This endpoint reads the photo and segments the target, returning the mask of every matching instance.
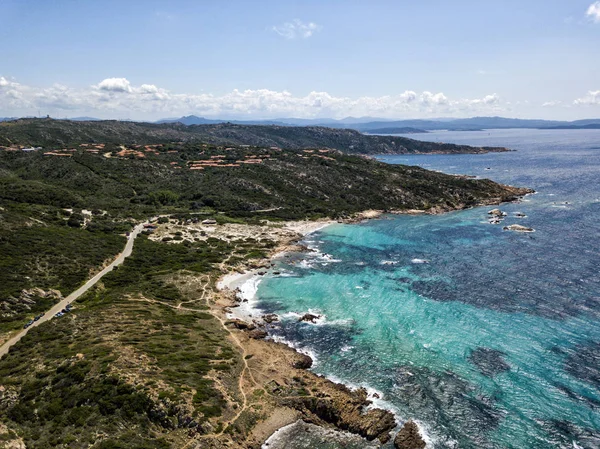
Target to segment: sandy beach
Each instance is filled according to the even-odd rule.
[[[271,260],[281,257],[290,249],[289,246],[296,241],[312,233],[316,232],[338,222],[330,220],[324,221],[295,221],[287,222],[281,227],[276,228],[279,232],[281,229],[290,231],[296,235],[289,236],[289,240],[279,242],[280,246],[270,257]],[[262,269],[258,268],[254,268],[240,272],[236,271],[227,274],[220,279],[217,283],[217,288],[220,290],[227,289],[234,290],[241,287],[247,281],[258,273]],[[276,240],[280,235],[280,233],[271,234]],[[280,248],[283,244],[284,248]]]

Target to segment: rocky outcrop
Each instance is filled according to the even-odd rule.
[[[516,224],[511,224],[513,225],[506,226],[502,229],[505,230],[519,232],[536,232],[533,228]]]
[[[321,425],[321,421],[331,424],[340,429],[360,435],[370,441],[378,438],[381,443],[385,443],[391,439],[390,432],[396,425],[394,416],[391,412],[381,409],[364,410],[371,403],[367,398],[367,392],[363,388],[353,391],[342,385],[335,385],[335,389],[324,397],[301,397],[284,400],[285,405],[297,409],[305,415],[304,419]]]
[[[268,336],[267,332],[261,329],[254,329],[248,332],[248,337],[254,339],[263,339],[267,337]]]
[[[307,355],[303,354],[298,354],[298,358],[293,362],[292,366],[297,369],[307,369],[311,367],[313,363],[313,361],[311,357]]]
[[[497,217],[503,217],[507,215],[506,213],[497,208],[495,209],[493,209],[488,212],[488,215],[491,215]]]
[[[265,323],[270,324],[279,320],[277,314],[265,314],[267,315],[263,315],[262,318]]]
[[[23,289],[18,297],[11,296],[0,301],[0,312],[5,317],[9,317],[17,315],[17,314],[31,311],[39,300],[52,300],[53,302],[57,302],[62,299],[61,291],[50,289],[46,291],[37,287],[29,289]]]
[[[404,425],[400,431],[394,439],[394,449],[423,449],[426,447],[426,443],[421,436],[417,424],[412,421],[407,421]]]
[[[320,315],[316,315],[309,313],[305,313],[301,318],[300,316],[299,321],[309,322],[314,324],[320,317]]]
[[[226,324],[231,325],[240,330],[246,330],[251,331],[257,328],[256,327],[253,323],[248,323],[242,320],[238,319],[234,319],[227,322],[226,323]]]

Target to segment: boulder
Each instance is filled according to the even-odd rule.
[[[264,322],[270,324],[270,323],[278,321],[279,319],[277,315],[278,314],[265,314],[267,315],[263,315],[262,320],[263,318]]]
[[[243,330],[247,330],[251,331],[255,329],[256,327],[254,324],[245,322],[245,321],[238,319],[233,319],[235,320],[231,320],[226,324],[231,324],[238,329]]]
[[[488,214],[497,217],[501,217],[506,216],[506,213],[497,208],[489,211]]]
[[[266,331],[259,329],[255,329],[248,332],[248,336],[253,339],[263,339],[267,337],[268,335]]]
[[[424,449],[427,445],[420,435],[418,426],[412,421],[407,421],[404,425],[394,439],[394,449]]]
[[[313,361],[311,357],[307,355],[303,354],[298,354],[298,355],[297,359],[293,362],[292,366],[297,369],[307,369],[311,367],[313,363]]]

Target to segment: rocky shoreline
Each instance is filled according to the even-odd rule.
[[[426,447],[425,439],[420,433],[418,425],[411,421],[404,422],[394,436],[393,431],[398,429],[400,423],[392,412],[379,408],[372,408],[373,404],[364,388],[353,390],[311,372],[312,360],[308,355],[299,353],[294,348],[267,339],[269,325],[279,318],[269,315],[258,317],[232,313],[242,302],[236,291],[240,284],[252,277],[263,274],[272,267],[274,258],[283,256],[286,252],[307,250],[297,243],[310,233],[336,223],[335,221],[316,222],[311,222],[295,227],[296,235],[283,238],[280,233],[278,244],[267,259],[241,267],[235,267],[236,271],[226,274],[216,284],[218,293],[213,304],[213,312],[219,316],[247,354],[253,355],[247,361],[248,368],[253,374],[253,379],[257,384],[265,386],[266,397],[261,403],[265,409],[266,418],[251,429],[245,440],[236,442],[242,447],[253,448],[262,447],[266,440],[278,430],[299,420],[327,428],[350,432],[371,441],[377,440],[381,445],[391,441],[396,449],[421,449]],[[392,211],[369,210],[337,222],[354,223],[379,217],[385,213],[408,214],[438,214],[458,209],[433,208],[425,211],[410,210]],[[508,200],[514,201],[534,191],[527,189],[513,188],[515,197]],[[502,203],[502,198],[478,206]]]

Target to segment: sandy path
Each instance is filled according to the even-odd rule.
[[[10,348],[20,340],[28,331],[44,322],[54,319],[54,315],[64,309],[68,304],[77,299],[85,293],[101,279],[105,275],[109,272],[116,266],[120,265],[132,252],[134,241],[137,236],[143,229],[145,223],[141,223],[135,227],[129,236],[123,252],[118,255],[113,262],[98,273],[78,289],[56,304],[39,319],[26,329],[23,329],[17,334],[3,344],[0,348],[0,358],[7,354]]]

